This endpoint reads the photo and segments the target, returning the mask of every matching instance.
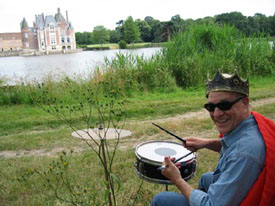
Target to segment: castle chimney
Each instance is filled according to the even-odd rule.
[[[69,22],[68,15],[68,11],[66,9],[66,18],[67,24]]]

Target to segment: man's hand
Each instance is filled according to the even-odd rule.
[[[175,163],[172,162],[176,159],[175,158],[165,157],[163,164],[166,166],[165,169],[163,169],[161,173],[170,180],[174,183],[179,179],[182,179],[179,168],[180,168],[180,163],[173,164]]]
[[[187,143],[183,143],[183,146],[187,149],[191,151],[195,152],[200,149],[205,148],[218,152],[220,151],[221,147],[221,143],[219,139],[207,139],[195,137],[187,137],[189,138],[185,138],[186,142]]]
[[[170,157],[165,157],[163,164],[166,166],[165,169],[162,170],[162,174],[173,182],[181,192],[186,198],[188,201],[189,199],[193,189],[181,176],[179,168],[180,168],[180,163],[178,163],[174,164],[173,161],[175,160],[174,158],[170,159]]]

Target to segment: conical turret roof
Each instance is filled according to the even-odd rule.
[[[23,21],[21,23],[21,29],[29,29],[29,27],[25,18],[23,18]]]
[[[66,22],[65,18],[63,16],[60,11],[60,8],[58,8],[58,11],[56,15],[55,13],[55,19],[57,23],[62,22]]]

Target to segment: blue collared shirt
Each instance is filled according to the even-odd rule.
[[[200,190],[193,190],[190,197],[190,206],[208,206],[212,205],[223,206],[236,206],[240,204],[259,175],[264,166],[265,156],[265,146],[264,141],[260,133],[256,122],[253,115],[250,115],[250,117],[242,121],[230,134],[226,135],[221,139],[222,147],[220,154],[220,159],[216,168],[213,174],[213,182],[210,186],[207,193]]]

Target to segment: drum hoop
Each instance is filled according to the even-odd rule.
[[[135,170],[136,175],[145,180],[152,183],[155,183],[167,185],[174,185],[174,183],[170,180],[162,180],[148,177],[140,173],[137,169],[136,167]],[[193,171],[190,175],[184,178],[182,178],[186,181],[190,179],[194,176],[194,172]]]
[[[142,146],[143,145],[150,143],[158,143],[156,142],[171,143],[177,145],[182,145],[179,143],[168,140],[167,141],[165,140],[150,140],[152,141],[148,140],[150,141],[143,142],[137,145],[135,150],[135,154],[138,159],[146,163],[151,164],[157,166],[161,166],[162,164],[162,162],[151,160],[147,158],[143,157],[137,153],[138,148]],[[189,160],[196,158],[193,152],[194,157]]]

